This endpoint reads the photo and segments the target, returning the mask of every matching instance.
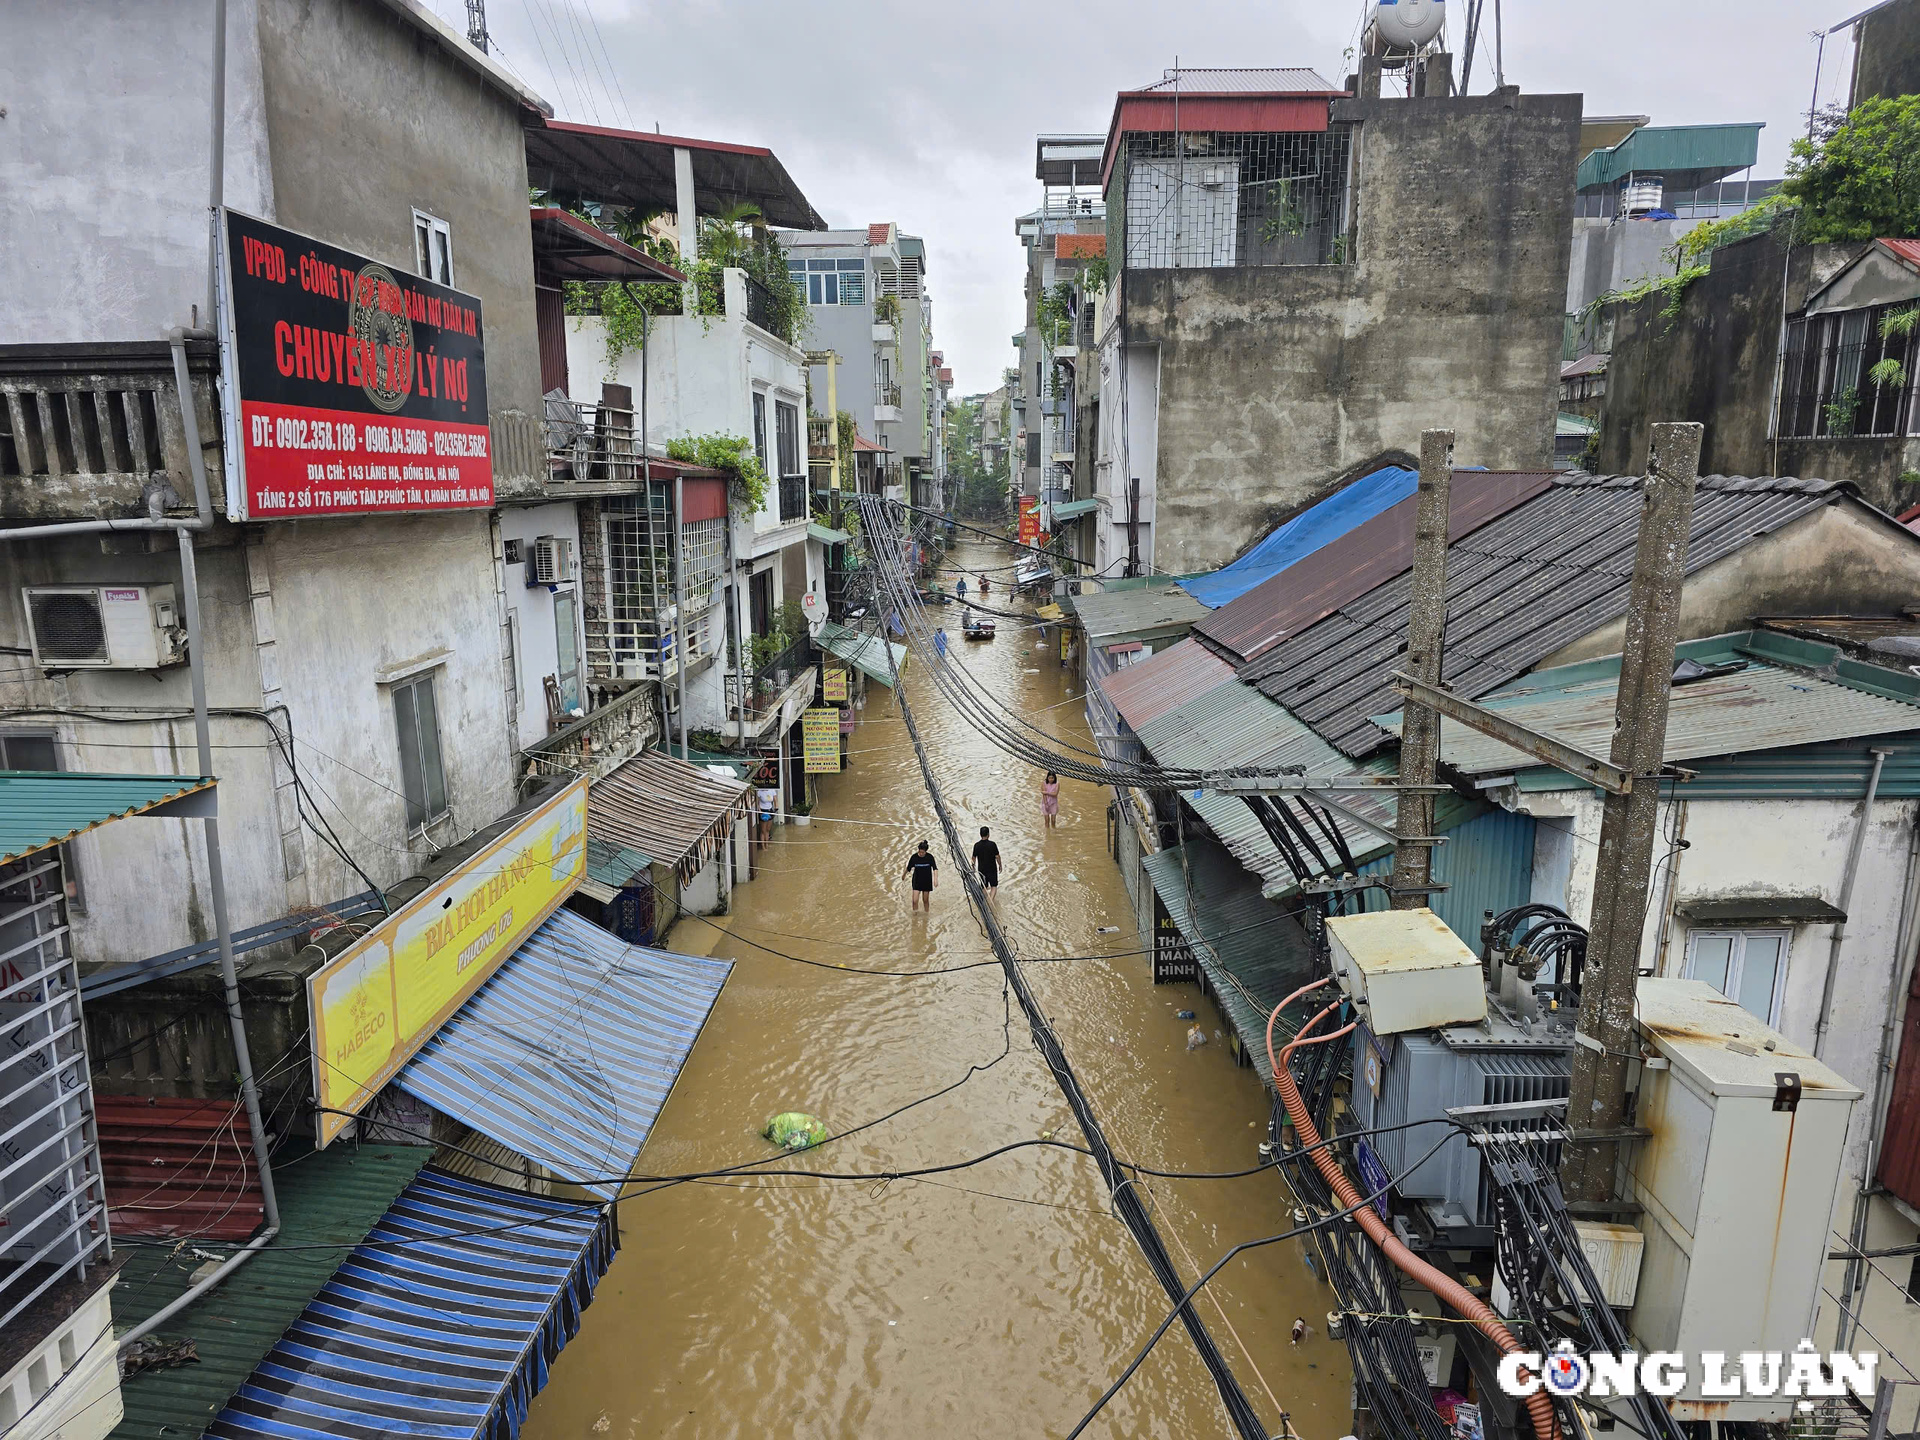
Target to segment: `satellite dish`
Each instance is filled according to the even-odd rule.
[[[817,593],[809,591],[802,596],[800,604],[811,635],[817,636],[823,627],[827,617],[825,604]]]

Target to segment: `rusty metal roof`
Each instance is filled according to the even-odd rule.
[[[1418,495],[1412,495],[1311,553],[1197,623],[1194,631],[1240,663],[1249,662],[1375,587],[1410,569],[1413,555],[1413,524]],[[1552,473],[1455,470],[1451,486],[1450,538],[1456,540],[1548,489],[1554,481]]]
[[[1522,674],[1543,657],[1619,617],[1625,609],[1641,508],[1639,477],[1598,477],[1570,470],[1552,476],[1549,485],[1449,546],[1445,681],[1463,696],[1480,696]],[[1402,572],[1342,601],[1332,612],[1284,640],[1241,669],[1240,676],[1298,716],[1350,757],[1369,755],[1391,738],[1368,718],[1399,706],[1388,677],[1404,645],[1410,576]],[[1756,539],[1850,493],[1826,480],[1701,476],[1698,484],[1687,558],[1689,574],[1729,555]]]
[[[1126,640],[1142,640],[1157,636],[1184,633],[1209,612],[1205,606],[1175,585],[1162,587],[1122,589],[1074,597],[1073,608],[1092,645],[1104,645]]]
[[[1148,723],[1234,677],[1232,665],[1189,637],[1142,662],[1118,670],[1097,682],[1121,717],[1137,732]]]
[[[637,850],[673,867],[686,884],[727,839],[733,819],[746,813],[751,803],[751,788],[655,750],[646,750],[588,786],[588,824],[589,836]]]
[[[1842,659],[1835,648],[1761,630],[1714,637],[1679,645],[1676,660],[1708,672],[1672,685],[1663,758],[1669,763],[1920,729],[1920,681],[1905,673]],[[1620,659],[1618,655],[1532,673],[1484,698],[1482,704],[1508,718],[1594,754],[1606,754],[1613,737]],[[1480,776],[1540,768],[1542,761],[1457,722],[1442,719],[1440,760],[1465,775]],[[1382,727],[1398,732],[1399,714],[1378,717]]]
[[[243,1105],[238,1099],[94,1094],[94,1107],[111,1232],[116,1237],[201,1237],[226,1241],[247,1240],[264,1220],[264,1205],[252,1148],[251,1130]]]

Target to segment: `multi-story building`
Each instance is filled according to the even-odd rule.
[[[811,320],[807,342],[817,357],[832,352],[837,358],[834,388],[838,409],[852,415],[859,435],[877,446],[874,482],[886,492],[920,505],[932,503],[935,417],[931,301],[925,286],[926,256],[924,240],[900,233],[895,223],[870,224],[867,229],[781,235],[792,277],[806,288]],[[827,400],[826,365],[812,365],[811,394],[813,412],[824,419]]]
[[[1462,462],[1501,468],[1547,466],[1553,451],[1580,97],[1521,95],[1514,87],[1465,98],[1432,81],[1421,98],[1371,97],[1302,69],[1186,70],[1118,95],[1099,163],[1111,281],[1099,307],[1095,568],[1117,572],[1187,572],[1216,567],[1365,464],[1413,449],[1423,427],[1452,427]],[[1039,464],[1034,407],[1043,367],[1026,358],[1028,459]]]

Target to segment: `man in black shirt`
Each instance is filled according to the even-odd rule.
[[[973,848],[972,855],[983,890],[990,896],[997,895],[999,858],[998,846],[989,838],[990,828],[983,825],[980,829],[980,838]]]
[[[922,840],[907,863],[905,873],[912,881],[912,909],[925,908],[930,911],[930,900],[938,867],[927,841]]]

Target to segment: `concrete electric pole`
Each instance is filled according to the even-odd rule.
[[[1614,1198],[1616,1137],[1623,1124],[1641,941],[1646,917],[1675,648],[1703,427],[1690,422],[1654,425],[1622,653],[1611,761],[1629,776],[1629,789],[1605,797],[1567,1118],[1575,1141],[1564,1150],[1561,1183],[1568,1202],[1606,1203]]]
[[[1446,566],[1450,518],[1450,489],[1454,431],[1434,429],[1422,432],[1405,664],[1408,675],[1433,687],[1441,686],[1446,612]],[[1431,894],[1435,799],[1432,789],[1437,771],[1440,717],[1432,706],[1408,697],[1403,712],[1399,766],[1401,785],[1416,787],[1399,791],[1390,903],[1395,910],[1427,907]]]

